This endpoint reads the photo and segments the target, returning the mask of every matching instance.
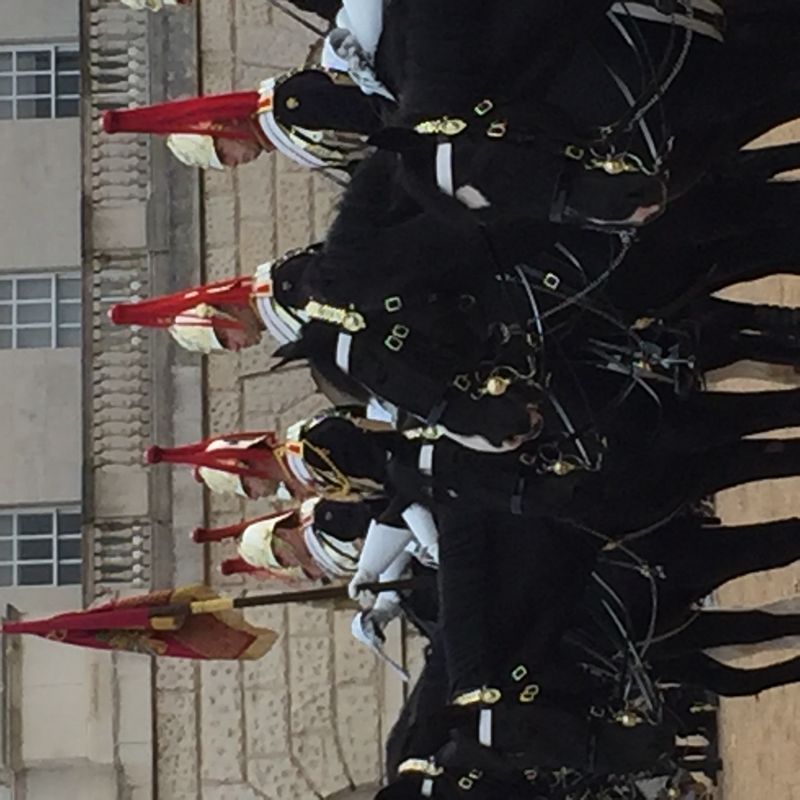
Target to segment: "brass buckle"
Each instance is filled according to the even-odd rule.
[[[393,326],[392,331],[392,335],[398,338],[403,340],[407,338],[411,330],[405,325],[397,323]]]
[[[541,690],[538,684],[533,683],[524,687],[518,697],[519,702],[523,704],[529,704],[534,702],[539,695]]]
[[[460,374],[455,377],[453,381],[453,385],[458,389],[463,392],[469,391],[471,384],[470,377],[466,374]]]
[[[477,104],[474,109],[474,113],[478,116],[484,116],[490,112],[494,107],[494,103],[490,99],[486,98]]]
[[[391,351],[397,353],[403,348],[404,344],[404,340],[394,335],[390,334],[390,335],[386,337],[384,341],[384,345]]]
[[[385,298],[384,305],[386,311],[390,313],[394,313],[400,310],[403,307],[402,300],[399,296],[393,296]]]
[[[505,137],[507,133],[507,122],[504,120],[499,120],[491,123],[488,128],[486,134],[490,138],[497,139]]]
[[[511,675],[512,679],[516,682],[520,682],[523,678],[527,676],[528,670],[526,666],[520,664],[512,671]]]
[[[472,769],[466,776],[462,776],[457,782],[459,787],[464,791],[470,791],[474,786],[476,781],[480,780],[483,775],[482,771],[477,769]]]
[[[579,161],[583,159],[585,155],[585,150],[577,145],[572,144],[568,144],[564,149],[564,155],[568,158],[574,160]]]
[[[557,290],[560,285],[560,280],[559,276],[552,272],[545,273],[543,280],[543,285],[548,289],[552,291]]]

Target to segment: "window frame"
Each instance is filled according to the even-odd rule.
[[[81,330],[81,316],[80,309],[82,302],[80,291],[76,298],[59,298],[59,279],[77,280],[80,284],[82,277],[79,270],[40,272],[0,272],[0,284],[6,281],[11,281],[12,291],[9,300],[0,296],[0,308],[8,306],[12,309],[10,322],[0,322],[0,333],[11,331],[11,343],[7,348],[0,343],[0,352],[7,350],[42,349],[73,349],[81,347],[80,342],[72,345],[63,345],[59,343],[59,332],[66,330]],[[31,298],[19,299],[18,282],[26,280],[50,280],[49,296],[50,316],[49,324],[33,322],[23,323],[18,322],[18,311],[21,306],[43,305],[49,298]],[[30,330],[42,330],[49,326],[50,338],[49,344],[38,347],[19,346],[19,331]],[[79,306],[78,322],[65,322],[61,320],[63,306]]]
[[[57,61],[59,52],[80,53],[80,48],[78,42],[58,42],[52,43],[0,44],[0,54],[12,53],[11,71],[0,71],[0,78],[8,77],[11,81],[11,95],[0,94],[0,102],[11,102],[11,116],[0,120],[4,121],[69,119],[78,117],[80,112],[80,65],[77,69],[59,71]],[[35,70],[28,72],[19,72],[17,60],[19,53],[49,51],[50,59],[49,69]],[[28,76],[33,77],[50,76],[50,92],[41,94],[18,93],[17,82],[20,76]],[[50,114],[46,117],[30,116],[20,117],[18,113],[18,102],[42,100],[48,98],[50,102]],[[78,92],[62,94],[58,93],[58,78],[77,76],[79,80]],[[73,115],[58,115],[57,110],[59,100],[78,101],[77,113]]]
[[[0,517],[12,517],[12,529],[9,536],[0,536],[0,542],[11,541],[11,558],[0,558],[0,568],[11,567],[12,573],[12,582],[7,586],[0,584],[0,589],[23,588],[49,588],[81,585],[83,576],[77,583],[59,582],[59,571],[61,567],[82,565],[80,550],[77,558],[61,558],[59,552],[59,541],[82,541],[82,524],[75,533],[59,535],[59,515],[70,514],[82,515],[80,505],[70,504],[61,505],[0,507]],[[49,534],[20,534],[20,518],[25,516],[50,514],[51,520],[51,528]],[[51,570],[51,583],[24,583],[20,581],[20,569],[25,566],[49,566]],[[21,544],[29,541],[49,541],[52,548],[50,558],[21,558]]]

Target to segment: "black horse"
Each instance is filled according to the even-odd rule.
[[[349,485],[373,485],[406,505],[413,502],[507,513],[537,519],[559,519],[575,521],[614,536],[662,524],[687,504],[720,490],[748,482],[796,475],[800,466],[800,440],[741,440],[736,437],[786,424],[789,417],[797,412],[797,392],[778,392],[752,396],[734,394],[698,395],[694,410],[654,428],[635,425],[636,415],[623,414],[613,435],[597,438],[576,427],[574,436],[543,437],[509,453],[486,453],[467,448],[445,437],[432,441],[391,432],[366,431],[344,417],[326,417],[304,430],[306,464],[318,477],[322,491],[334,463],[336,474],[347,476]],[[773,410],[764,401],[768,395],[772,397]]]
[[[407,183],[417,197],[449,218],[471,215],[486,221],[512,216],[606,226],[640,224],[651,218],[664,202],[664,163],[673,170],[672,194],[680,194],[706,170],[711,157],[734,150],[754,136],[796,115],[795,78],[766,98],[764,91],[778,73],[795,71],[794,44],[787,37],[787,24],[796,18],[797,9],[787,2],[779,13],[736,7],[729,16],[725,47],[709,36],[690,34],[680,24],[680,10],[664,24],[634,18],[621,7],[604,14],[610,3],[582,9],[559,31],[547,17],[560,17],[562,11],[543,11],[538,3],[519,4],[513,15],[480,5],[450,10],[448,2],[398,5],[402,19],[396,34],[405,38],[397,128],[378,137],[378,144],[401,151]],[[699,11],[695,20],[713,28],[719,19]],[[392,38],[392,16],[389,12],[384,39]],[[677,144],[668,157],[666,145],[674,133]]]
[[[391,777],[404,759],[437,753],[436,766],[453,766],[453,752],[469,753],[473,767],[500,771],[513,787],[511,776],[534,771],[539,776],[559,767],[599,777],[610,770],[657,771],[671,765],[673,735],[693,728],[693,721],[673,692],[663,696],[661,721],[645,725],[633,710],[611,717],[605,704],[618,688],[612,680],[603,691],[585,694],[590,678],[559,651],[558,636],[564,634],[570,658],[585,659],[589,673],[597,675],[597,663],[614,673],[636,653],[656,679],[674,680],[680,672],[693,685],[700,684],[725,694],[744,695],[800,678],[796,659],[788,667],[745,670],[724,667],[699,651],[722,642],[760,641],[800,631],[800,616],[775,617],[758,612],[690,612],[690,604],[723,582],[749,572],[785,566],[800,558],[800,521],[792,519],[759,525],[725,528],[691,517],[676,520],[657,535],[636,544],[635,562],[626,563],[621,552],[604,553],[596,567],[596,579],[586,577],[597,545],[583,532],[538,525],[534,532],[498,516],[477,518],[447,512],[442,520],[441,623],[421,679],[389,741],[388,766]],[[449,706],[450,699],[477,685],[501,689],[489,702]],[[505,578],[509,568],[520,578],[514,582]],[[575,592],[588,587],[581,602]],[[554,659],[559,671],[544,666]],[[401,776],[400,786],[416,781]],[[470,747],[479,739],[484,748]],[[386,797],[407,796],[399,791]]]
[[[445,2],[396,4],[402,20],[394,24],[390,7],[383,38],[403,37],[402,62],[384,68],[395,76],[400,102],[395,128],[375,137],[379,145],[401,152],[406,183],[420,202],[450,218],[473,216],[482,221],[515,217],[609,227],[639,225],[654,217],[665,202],[665,167],[672,169],[671,194],[679,194],[695,182],[713,156],[734,151],[752,137],[797,114],[795,77],[765,95],[777,75],[796,73],[795,48],[788,34],[798,12],[790,2],[771,14],[737,6],[729,16],[724,46],[715,41],[721,19],[710,4],[698,4],[696,14],[676,6],[674,15],[655,22],[637,18],[623,6],[605,14],[611,4],[558,4],[583,6],[561,29],[536,3],[519,4],[511,14],[475,2],[455,9]],[[561,7],[550,16],[561,17]]]

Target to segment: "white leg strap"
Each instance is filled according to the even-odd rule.
[[[421,473],[428,476],[432,476],[433,470],[434,444],[430,443],[426,443],[421,446],[419,454],[418,464],[418,468]]]
[[[488,747],[492,747],[492,710],[489,708],[485,708],[480,711],[479,720],[479,725],[478,740],[481,745]]]
[[[437,185],[440,191],[450,196],[454,195],[454,187],[452,157],[453,146],[451,142],[444,142],[437,145],[436,156],[436,177]]]
[[[336,364],[345,374],[349,374],[349,369],[350,355],[352,344],[352,334],[341,332],[337,338],[336,357]]]

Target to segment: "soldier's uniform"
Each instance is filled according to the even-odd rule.
[[[257,91],[239,92],[172,101],[139,108],[106,111],[103,117],[103,128],[108,133],[138,132],[168,135],[168,145],[178,159],[191,166],[220,169],[224,168],[215,149],[215,139],[228,139],[257,143],[267,152],[277,150],[298,163],[311,168],[332,167],[346,170],[369,154],[368,137],[382,127],[382,116],[390,106],[384,98],[365,96],[346,74],[318,68],[291,71],[264,81]]]
[[[262,325],[279,344],[285,344],[297,338],[307,317],[302,310],[295,310],[275,302],[273,286],[285,271],[296,272],[295,265],[302,265],[316,253],[318,246],[313,245],[298,251],[290,251],[281,258],[259,265],[253,277],[237,277],[214,282],[172,294],[129,303],[115,304],[109,311],[109,317],[113,323],[120,325],[133,325],[168,329],[173,338],[185,349],[206,354],[224,349],[218,335],[222,328],[242,328],[241,322],[221,310],[222,306],[249,308],[256,313]]]

